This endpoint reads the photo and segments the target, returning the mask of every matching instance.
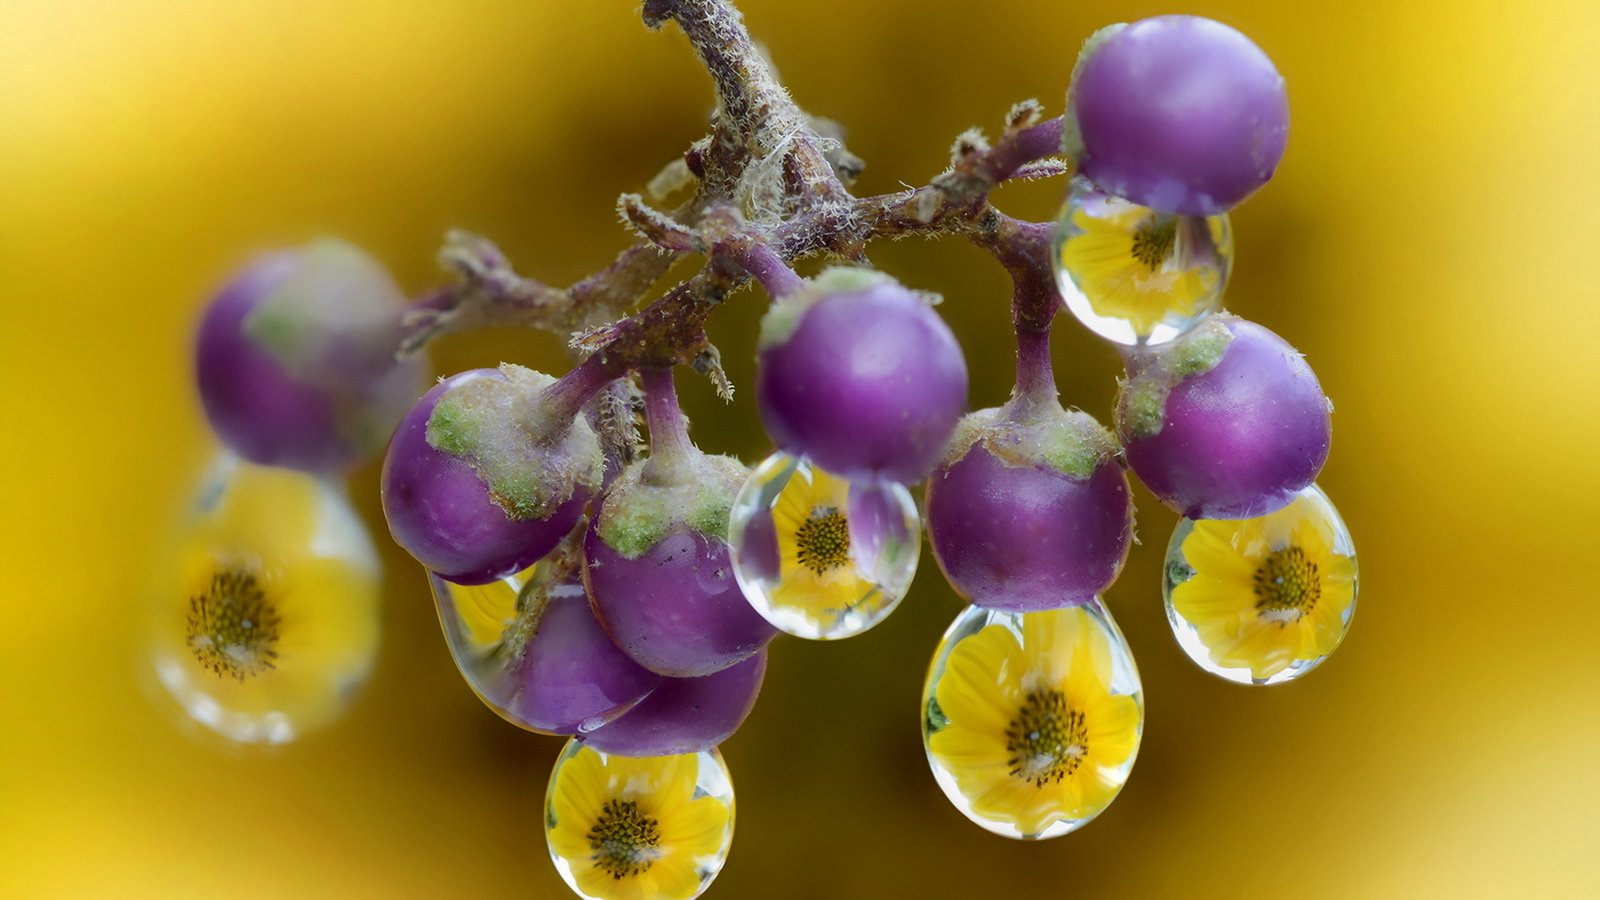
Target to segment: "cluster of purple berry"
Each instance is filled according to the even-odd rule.
[[[1017,277],[1018,385],[1005,406],[966,414],[968,373],[958,340],[921,295],[870,269],[834,268],[803,280],[769,255],[741,260],[773,297],[757,347],[756,405],[777,452],[752,471],[735,458],[705,454],[690,441],[668,364],[618,367],[598,352],[558,378],[510,365],[449,376],[417,400],[417,363],[394,362],[398,317],[380,272],[342,246],[272,257],[245,273],[215,301],[200,332],[199,377],[208,416],[226,444],[253,461],[327,472],[360,457],[393,430],[382,472],[383,509],[393,538],[428,570],[449,646],[469,685],[501,716],[529,731],[575,736],[552,778],[545,827],[558,869],[584,896],[696,896],[716,876],[732,834],[732,796],[717,746],[738,728],[756,701],[776,633],[829,641],[865,632],[896,607],[915,573],[923,521],[906,486],[925,480],[926,527],[939,569],[970,606],[951,626],[932,661],[923,700],[923,730],[933,774],[961,812],[994,832],[1027,839],[1066,834],[1109,805],[1131,770],[1143,724],[1142,691],[1130,651],[1102,600],[1128,556],[1135,516],[1127,469],[1182,517],[1165,570],[1168,611],[1182,646],[1205,668],[1236,680],[1269,684],[1310,670],[1339,643],[1354,605],[1354,553],[1338,516],[1313,484],[1330,449],[1329,402],[1301,356],[1270,330],[1219,311],[1233,252],[1227,212],[1270,179],[1286,144],[1287,107],[1282,79],[1262,51],[1235,30],[1203,18],[1167,16],[1104,29],[1085,45],[1069,90],[1063,148],[1078,172],[1059,222],[1034,244],[1039,284]],[[1126,368],[1113,431],[1059,402],[1049,362],[1049,322],[1063,302],[1087,327],[1124,347]],[[643,406],[649,456],[607,438],[608,418]]]

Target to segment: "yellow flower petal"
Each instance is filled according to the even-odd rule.
[[[670,846],[675,854],[680,853],[692,859],[716,854],[723,844],[732,813],[729,805],[714,797],[702,796],[664,811],[661,820],[662,845]]]
[[[945,716],[953,723],[960,722],[969,727],[1003,731],[1022,701],[1024,690],[1022,683],[1027,665],[1014,635],[1002,625],[989,625],[961,640],[951,652],[936,692],[936,699]]]

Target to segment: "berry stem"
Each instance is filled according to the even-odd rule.
[[[1013,401],[1023,411],[1038,403],[1058,404],[1049,351],[1049,332],[1060,303],[1049,261],[1053,229],[1049,224],[1020,221],[995,211],[993,229],[974,235],[973,241],[988,250],[1007,270],[1013,280],[1012,318],[1017,344],[1017,383]]]
[[[1049,331],[1018,330],[1016,334],[1017,350],[1016,385],[1014,396],[1019,404],[1030,405],[1035,401],[1044,400],[1055,401],[1058,394],[1051,363],[1049,340]]]
[[[770,247],[760,242],[746,242],[737,250],[728,251],[734,260],[759,282],[773,300],[795,292],[804,285],[804,280]]]
[[[542,391],[540,395],[541,406],[548,421],[568,423],[574,420],[584,406],[617,377],[598,356],[592,356],[574,367]]]
[[[646,483],[658,485],[679,484],[691,476],[689,458],[694,449],[687,432],[687,423],[681,413],[675,389],[673,372],[671,366],[643,368],[640,373],[645,392],[645,410],[650,440],[650,455],[641,474]]]

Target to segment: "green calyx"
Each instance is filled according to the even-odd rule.
[[[758,351],[785,343],[794,333],[804,312],[821,299],[829,295],[861,293],[878,286],[895,282],[891,277],[875,270],[857,267],[838,266],[827,269],[808,281],[798,290],[773,302],[762,319],[758,343]]]
[[[292,251],[292,269],[249,312],[241,324],[245,337],[276,359],[289,373],[306,382],[319,383],[344,376],[327,372],[334,357],[341,359],[336,372],[348,370],[351,353],[368,369],[379,370],[391,365],[404,296],[386,270],[375,259],[353,244],[325,237]]]
[[[1074,91],[1080,75],[1087,62],[1104,43],[1126,27],[1126,23],[1117,23],[1100,28],[1086,39],[1075,62],[1066,98],[1062,144],[1063,153],[1074,163],[1082,158],[1085,149],[1076,113]]]
[[[1236,318],[1224,312],[1210,317],[1188,334],[1167,346],[1149,351],[1130,367],[1130,377],[1122,383],[1117,411],[1118,429],[1124,440],[1143,440],[1158,435],[1164,426],[1166,402],[1171,390],[1183,380],[1209,372],[1221,361],[1233,336],[1227,325]]]
[[[683,478],[668,484],[653,484],[643,477],[646,460],[633,463],[609,488],[599,514],[599,537],[624,557],[637,558],[647,552],[676,527],[684,525],[711,538],[726,540],[733,500],[748,474],[748,469],[734,457],[706,454],[691,449]]]
[[[1063,409],[1058,402],[1041,403],[1036,400],[1024,405],[1014,402],[1004,407],[977,411],[963,418],[947,450],[945,461],[947,465],[962,459],[980,440],[990,453],[1008,465],[1046,467],[1080,480],[1087,480],[1103,465],[1120,454],[1120,446],[1112,433],[1086,412]]]
[[[457,386],[439,398],[429,418],[426,437],[430,447],[469,462],[495,502],[512,520],[541,520],[570,498],[576,485],[595,487],[603,476],[603,459],[598,439],[583,417],[562,418],[549,415],[540,402],[541,394],[556,380],[550,376],[508,363],[499,368],[505,379],[478,378]]]

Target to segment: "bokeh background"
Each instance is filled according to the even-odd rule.
[[[1199,0],[1183,8],[1241,26],[1274,57],[1290,83],[1293,135],[1278,179],[1234,216],[1240,256],[1228,303],[1304,349],[1337,403],[1335,449],[1322,480],[1356,534],[1364,587],[1353,632],[1333,661],[1303,682],[1266,691],[1237,688],[1198,671],[1180,653],[1160,613],[1158,563],[1174,519],[1141,491],[1140,545],[1110,597],[1144,672],[1149,717],[1139,764],[1119,802],[1084,832],[1042,845],[1018,845],[979,831],[947,805],[924,765],[915,717],[926,658],[958,606],[929,560],[903,609],[870,635],[833,646],[779,641],[758,710],[725,749],[739,792],[739,835],[712,897],[1093,897],[1594,896],[1600,893],[1600,607],[1593,590],[1600,472],[1600,173],[1600,8],[1588,1],[1303,4]],[[208,292],[251,251],[334,232],[372,249],[413,292],[439,281],[432,255],[446,226],[467,226],[498,239],[523,270],[562,284],[603,263],[623,242],[611,205],[703,132],[712,93],[680,33],[643,30],[634,2],[0,0],[0,357],[8,377],[0,419],[0,560],[10,576],[0,598],[0,893],[9,896],[565,896],[539,834],[539,803],[560,740],[521,734],[481,706],[452,669],[420,571],[389,542],[384,646],[371,684],[342,724],[275,752],[228,750],[169,721],[138,687],[137,589],[159,533],[210,452],[189,372],[189,331]],[[1056,112],[1079,41],[1100,24],[1175,10],[1143,1],[745,0],[747,20],[804,106],[842,121],[869,167],[859,188],[883,192],[936,174],[956,133],[1034,95]],[[972,364],[974,406],[1003,400],[1011,372],[1004,275],[969,245],[908,243],[874,249],[875,262],[913,285],[939,291]],[[1104,418],[1109,414],[1117,357],[1067,319],[1054,340],[1064,398]],[[701,445],[756,460],[766,451],[746,390],[723,409],[705,382],[681,379]],[[559,369],[562,343],[552,336],[496,333],[448,339],[434,353],[439,373],[505,360]],[[742,293],[715,320],[734,382],[748,386],[760,295]],[[1008,188],[997,199],[1015,214],[1049,217],[1061,185]],[[375,465],[350,483],[378,534]]]

